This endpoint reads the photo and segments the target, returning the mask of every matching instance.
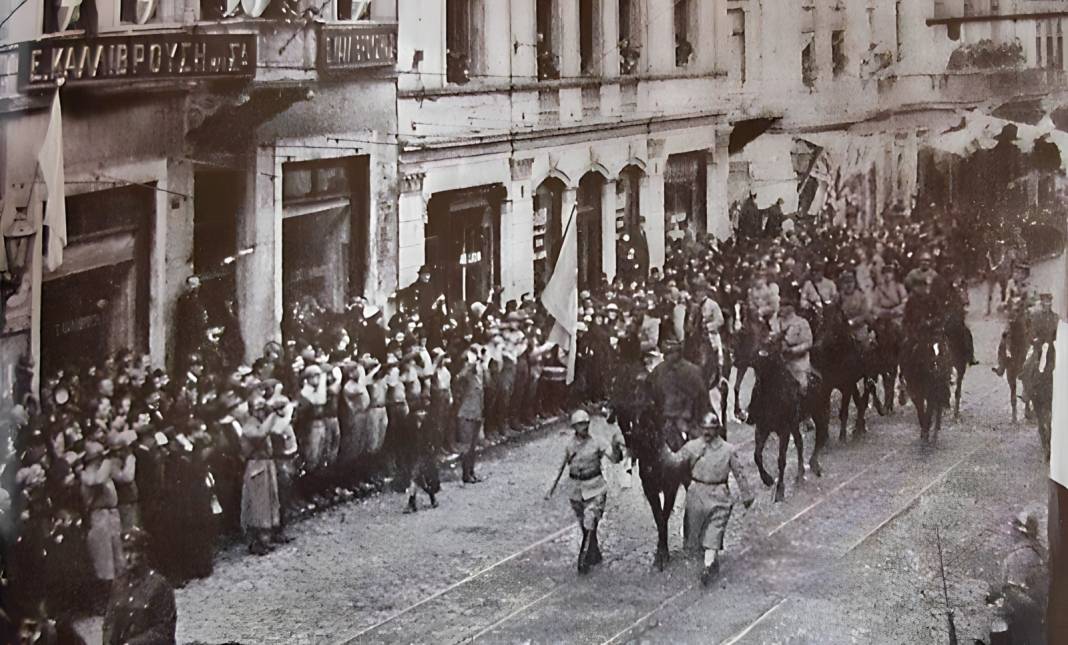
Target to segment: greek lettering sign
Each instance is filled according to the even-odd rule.
[[[319,41],[319,62],[321,71],[344,71],[383,66],[394,66],[397,60],[397,31],[395,25],[372,24],[374,25],[324,25],[321,29]]]
[[[152,34],[101,36],[81,38],[59,38],[21,44],[19,79],[22,90],[53,87],[57,79],[64,78],[69,85],[82,85],[112,81],[150,81],[168,79],[223,78],[253,77],[256,69],[256,36],[252,34],[216,34],[156,33]]]

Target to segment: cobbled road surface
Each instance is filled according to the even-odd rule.
[[[564,493],[542,499],[567,442],[568,431],[557,426],[497,452],[478,466],[486,482],[466,487],[447,482],[438,507],[405,516],[402,495],[386,494],[340,506],[290,528],[294,541],[268,556],[255,558],[236,547],[220,556],[213,576],[178,590],[179,643],[528,643],[931,644],[948,642],[937,543],[944,548],[949,598],[962,643],[987,636],[991,615],[983,599],[1013,538],[1008,521],[1022,509],[1044,511],[1048,470],[1041,457],[1036,430],[1030,423],[1011,424],[1007,385],[991,373],[1002,320],[982,316],[985,293],[974,290],[971,323],[982,365],[968,370],[960,420],[948,419],[936,448],[921,447],[914,410],[910,405],[885,418],[869,411],[869,431],[862,439],[839,443],[835,418],[822,479],[808,473],[806,483],[795,487],[796,462],[791,448],[785,502],[776,504],[752,467],[752,428],[731,423],[728,438],[741,447],[758,500],[750,511],[737,510],[731,521],[721,575],[710,590],[698,584],[700,563],[681,553],[682,494],[671,523],[672,560],[664,573],[654,570],[655,526],[639,485],[613,469],[608,507],[601,531],[605,562],[584,578],[574,572],[579,535]],[[1061,283],[1064,267],[1058,260],[1036,268],[1037,285],[1051,290]],[[773,438],[766,449],[766,463],[774,464],[777,447]],[[597,417],[594,433],[616,432]],[[814,437],[805,433],[807,455]]]

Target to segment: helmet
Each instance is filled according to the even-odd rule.
[[[573,412],[570,418],[570,425],[575,426],[582,424],[588,424],[592,421],[590,415],[584,410],[580,410]]]
[[[710,411],[703,416],[700,422],[700,428],[720,428],[721,426],[720,420],[718,416],[715,412]]]

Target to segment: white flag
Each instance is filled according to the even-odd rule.
[[[576,337],[578,324],[578,267],[575,210],[573,209],[566,226],[560,252],[553,273],[542,294],[542,302],[548,313],[556,320],[548,340],[568,349],[567,383],[571,383],[574,378],[577,349]]]
[[[38,156],[39,169],[47,190],[44,225],[48,227],[47,270],[52,271],[61,265],[63,258],[63,249],[67,243],[67,234],[65,200],[65,183],[61,110],[58,87],[53,99],[49,121],[44,141]]]
[[[1057,359],[1054,369],[1051,432],[1051,445],[1050,478],[1068,489],[1068,395],[1068,345],[1068,322],[1059,322],[1055,348]]]

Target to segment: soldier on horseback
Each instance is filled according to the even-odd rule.
[[[838,302],[838,292],[836,283],[825,275],[826,265],[822,259],[816,259],[810,266],[809,277],[802,286],[799,305],[806,318],[810,323],[817,324],[822,318],[826,308]]]
[[[742,501],[747,509],[753,504],[754,498],[735,447],[723,438],[723,426],[714,412],[707,412],[700,421],[701,435],[688,442],[676,453],[666,446],[662,447],[661,456],[664,462],[672,467],[686,469],[691,483],[686,496],[686,508],[684,524],[684,540],[686,549],[692,551],[703,550],[704,568],[701,577],[702,584],[708,587],[720,569],[718,557],[723,548],[725,530],[733,507],[728,480],[732,472],[739,487]]]
[[[670,444],[674,441],[679,445],[690,437],[693,425],[708,409],[710,401],[704,379],[699,368],[683,357],[682,344],[674,338],[669,338],[664,344],[665,361],[655,368],[649,377],[655,407],[660,417],[664,437]]]
[[[1060,318],[1052,309],[1052,294],[1044,293],[1040,295],[1040,307],[1030,315],[1030,348],[1022,372],[1027,402],[1033,405],[1038,424],[1040,438],[1047,460],[1050,454],[1051,429],[1052,381],[1056,358],[1055,344]]]
[[[780,304],[779,316],[772,322],[772,337],[781,339],[782,347],[782,353],[789,371],[801,387],[803,392],[808,389],[811,376],[813,372],[810,359],[810,351],[813,345],[813,335],[809,323],[797,313],[798,302],[791,300],[783,300]]]

